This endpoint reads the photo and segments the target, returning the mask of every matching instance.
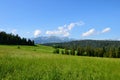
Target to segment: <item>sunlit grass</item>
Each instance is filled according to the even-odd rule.
[[[120,78],[120,59],[106,58],[85,57],[75,56],[63,55],[55,54],[51,53],[53,52],[53,48],[51,47],[44,46],[38,45],[40,46],[20,46],[20,49],[18,49],[18,46],[0,46],[0,80],[119,80]]]

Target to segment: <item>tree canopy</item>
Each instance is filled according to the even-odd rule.
[[[5,45],[34,45],[34,41],[33,41],[29,39],[19,37],[21,36],[5,33],[7,32],[0,32],[0,44]]]
[[[107,57],[116,58],[120,58],[120,41],[116,41],[104,40],[82,40],[78,41],[75,41],[62,43],[58,43],[44,44],[47,45],[52,46],[57,49],[57,48],[61,48],[65,51],[64,52],[62,51],[61,53],[73,55],[83,56],[87,56],[100,57]]]

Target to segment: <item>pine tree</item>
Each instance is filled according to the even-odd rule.
[[[65,54],[68,55],[69,55],[69,51],[66,49],[65,50]]]
[[[118,49],[117,55],[118,53],[118,56],[116,57],[120,58],[120,46]]]
[[[58,54],[60,53],[58,52],[60,52],[58,48],[57,48],[52,52]]]
[[[77,50],[77,54],[78,56],[83,55],[81,53],[81,49],[79,47]]]
[[[62,51],[61,49],[61,54],[65,54],[63,49]]]
[[[26,38],[22,38],[22,39],[18,35],[8,34],[6,32],[0,32],[0,44],[4,44],[4,45],[7,44],[7,45],[34,45],[34,41],[29,40],[28,42]],[[30,41],[31,41],[31,42]],[[30,43],[29,43],[30,42]]]
[[[75,55],[75,50],[73,49],[70,51],[71,55]]]

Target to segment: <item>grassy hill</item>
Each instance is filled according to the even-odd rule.
[[[120,78],[120,59],[106,58],[87,57],[74,56],[55,54],[53,54],[53,49],[52,47],[42,46],[41,45],[37,46],[6,46],[0,45],[0,80],[119,80]]]

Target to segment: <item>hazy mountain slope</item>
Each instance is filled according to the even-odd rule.
[[[32,39],[34,40],[36,44],[40,44],[49,43],[53,43],[66,42],[74,40],[67,37],[63,37],[51,36],[43,36],[41,37],[36,38]]]

